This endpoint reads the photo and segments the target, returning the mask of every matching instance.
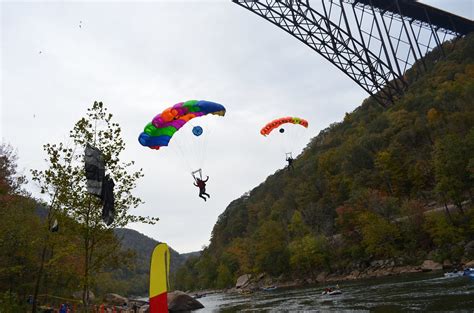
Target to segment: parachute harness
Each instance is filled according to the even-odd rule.
[[[192,171],[192,175],[195,180],[197,180],[199,178],[201,181],[202,179],[202,169],[199,169],[195,171]]]
[[[302,118],[288,116],[275,119],[269,122],[260,130],[260,134],[264,136],[269,136],[274,130],[279,128],[277,136],[281,136],[281,141],[280,147],[281,153],[285,153],[285,158],[288,162],[288,159],[293,159],[292,151],[296,153],[296,148],[300,146],[300,144],[302,137],[302,130],[308,128],[308,121]],[[297,125],[303,127],[292,127]]]

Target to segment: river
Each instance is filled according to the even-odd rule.
[[[338,283],[343,294],[330,296],[321,294],[322,290],[333,285],[321,285],[303,288],[295,288],[277,289],[273,291],[260,291],[249,295],[231,294],[224,293],[208,295],[198,300],[206,307],[194,312],[223,312],[227,313],[236,312],[379,312],[383,313],[400,312],[474,312],[474,282],[467,277],[445,278],[440,274],[428,273],[419,273],[390,277],[344,282]]]

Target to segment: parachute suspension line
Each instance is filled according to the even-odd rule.
[[[202,164],[203,159],[202,154],[203,156],[203,144],[204,144],[203,140],[205,140],[204,135],[203,133],[201,136],[197,137],[194,138],[194,142],[193,145],[195,150],[193,155],[195,156],[195,168],[197,167],[201,169],[203,166],[203,162]]]
[[[201,168],[203,167],[202,161],[203,159],[202,154],[203,156],[203,145],[205,142],[206,131],[202,131],[204,132],[199,136],[194,136],[193,141],[194,141],[192,144],[195,151],[193,151],[193,155],[195,156],[197,164],[195,164]],[[190,124],[193,128],[197,125]]]
[[[197,180],[198,177],[201,181],[202,179],[202,170],[201,168],[199,169],[191,172],[191,173],[195,181],[196,180]]]
[[[196,125],[189,123],[190,128],[185,130],[185,133],[179,134],[171,139],[173,142],[169,144],[167,148],[171,148],[171,149],[181,160],[183,167],[187,168],[187,172],[194,173],[194,169],[199,168],[199,172],[203,167],[206,152],[205,149],[208,143],[207,138],[209,131],[206,130],[201,136],[195,136],[192,132],[192,128]],[[202,173],[200,173],[200,178],[202,177]],[[195,174],[191,176],[195,178]]]
[[[171,147],[174,152],[181,158],[183,164],[187,167],[189,171],[192,171],[192,168],[190,164],[188,158],[187,160],[186,155],[184,149],[182,148],[180,143],[179,140],[175,140],[178,138],[175,138],[174,143],[174,145],[170,145],[167,147]],[[173,147],[176,146],[176,149]]]
[[[292,157],[292,153],[294,152],[293,145],[295,128],[290,125],[287,124],[286,128],[281,127],[285,130],[284,132],[280,132],[276,135],[280,135],[283,136],[282,143],[280,146],[280,148],[282,155],[284,152],[285,156],[285,160],[287,160],[289,156]]]
[[[209,139],[212,133],[212,126],[208,125],[204,127],[203,126],[204,130],[200,136],[190,136],[190,141],[188,146],[193,150],[192,153],[195,157],[196,162],[198,167],[203,168],[205,167],[207,156],[207,150],[209,143]],[[192,128],[197,126],[202,127],[193,123],[194,119],[188,122]]]
[[[291,127],[293,128],[291,132],[289,132],[289,134],[287,138],[287,151],[295,152],[295,156],[299,155],[300,149],[302,150],[302,146],[303,140],[306,130],[306,128],[296,127]]]
[[[189,155],[194,157],[194,162],[192,162],[192,169],[197,167],[202,168],[203,166],[202,156],[203,152],[203,144],[206,140],[205,136],[207,131],[204,131],[200,136],[196,136],[191,130],[198,125],[194,124],[195,119],[188,121],[191,128],[190,130],[191,134],[186,133],[184,137],[186,138],[186,145],[189,149]],[[188,130],[185,131],[188,132]]]
[[[291,154],[291,152],[295,152],[296,154],[295,148],[297,147],[296,143],[297,143],[298,136],[299,138],[298,134],[300,131],[300,127],[292,127],[295,128],[292,132],[291,131],[288,137],[289,143],[288,141],[288,146],[290,153]],[[292,157],[293,159],[292,155],[289,155]]]
[[[281,154],[285,153],[286,156],[287,151],[286,153],[287,149],[286,151],[286,145],[279,145],[280,153]]]
[[[287,149],[287,143],[286,145],[285,140],[286,138],[284,137],[283,139],[279,139],[279,141],[281,142],[277,143],[278,150],[279,148],[280,155],[287,154],[285,153],[289,150],[285,150]],[[285,132],[284,133],[278,132],[277,136],[285,136]],[[274,142],[277,138],[273,138]]]
[[[204,167],[207,159],[207,150],[209,141],[209,137],[210,137],[212,133],[212,129],[211,127],[207,127],[205,134],[204,132],[203,144],[201,145],[202,151],[200,163],[201,163],[201,167]]]

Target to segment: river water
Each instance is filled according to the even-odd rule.
[[[338,283],[343,294],[330,296],[320,294],[325,287],[334,287],[330,285],[321,285],[304,288],[295,288],[277,289],[273,291],[259,291],[249,295],[231,294],[212,294],[199,299],[205,308],[194,312],[224,312],[228,313],[235,312],[379,312],[383,313],[402,312],[474,312],[474,282],[467,277],[445,278],[440,274],[433,274],[419,273],[383,278],[371,279]]]

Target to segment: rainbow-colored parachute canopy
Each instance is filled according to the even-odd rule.
[[[141,145],[154,149],[158,149],[163,146],[168,146],[169,142],[173,135],[191,119],[209,114],[224,116],[226,111],[225,107],[220,104],[203,100],[189,100],[189,101],[177,103],[173,106],[166,109],[161,113],[155,116],[152,121],[145,126],[144,131],[140,134],[138,139]]]
[[[308,127],[308,121],[304,119],[296,117],[282,117],[284,118],[279,118],[272,121],[268,123],[261,129],[260,133],[265,136],[269,135],[273,130],[283,124],[287,123],[298,124],[306,128]]]

